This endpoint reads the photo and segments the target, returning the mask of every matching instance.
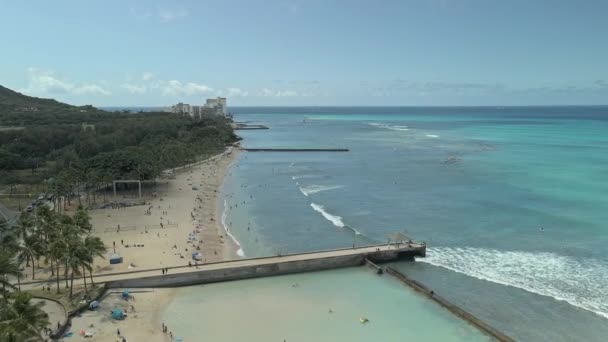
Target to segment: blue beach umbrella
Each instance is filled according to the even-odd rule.
[[[124,319],[124,312],[120,309],[113,309],[111,312],[111,314],[112,318],[116,320],[120,320]]]

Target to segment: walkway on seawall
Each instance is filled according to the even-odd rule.
[[[376,245],[287,255],[237,260],[195,265],[193,260],[191,266],[168,267],[168,273],[163,275],[160,268],[117,273],[99,274],[94,276],[95,283],[105,283],[107,288],[143,288],[184,286],[225,281],[325,270],[362,265],[368,259],[376,263],[382,263],[425,255],[427,245],[413,242],[398,245]],[[55,279],[41,281],[21,282],[22,288],[31,288],[53,283]],[[75,284],[81,285],[82,277],[74,279]]]

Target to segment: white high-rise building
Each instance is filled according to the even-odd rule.
[[[181,102],[171,107],[170,112],[177,114],[187,114],[194,117],[205,115],[210,115],[227,116],[226,98],[220,97],[211,99],[207,99],[205,104],[201,106],[193,105],[186,104]]]
[[[205,107],[209,108],[214,110],[215,114],[215,115],[219,115],[226,116],[227,112],[226,107],[226,98],[220,97],[218,97],[214,99],[207,99],[206,102]]]

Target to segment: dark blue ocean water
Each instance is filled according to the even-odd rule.
[[[239,131],[246,147],[348,147],[349,153],[242,153],[232,169],[223,190],[226,202],[225,221],[247,256],[254,256],[330,248],[385,241],[388,233],[399,231],[430,245],[427,258],[414,263],[400,263],[398,267],[518,340],[572,341],[576,340],[605,341],[608,333],[608,107],[406,108],[341,108],[231,108],[236,120],[266,124],[271,130]]]

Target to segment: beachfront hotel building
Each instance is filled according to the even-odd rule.
[[[201,106],[185,104],[181,102],[170,107],[169,111],[176,114],[187,114],[193,117],[199,117],[203,115],[210,115],[227,116],[227,103],[226,98],[222,97],[218,97],[216,98],[206,99],[206,103]]]

